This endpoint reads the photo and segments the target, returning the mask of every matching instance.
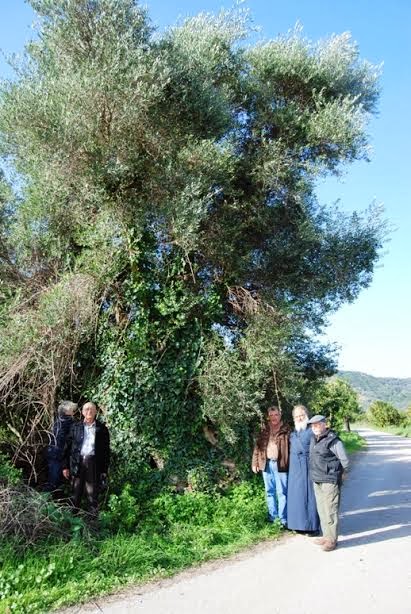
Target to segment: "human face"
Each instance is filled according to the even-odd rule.
[[[88,425],[90,425],[94,423],[97,412],[97,410],[96,406],[92,403],[87,403],[83,406],[82,410],[82,414],[84,418],[84,423]]]
[[[301,408],[296,408],[293,413],[293,417],[295,428],[298,431],[304,430],[307,428],[308,418],[306,412]]]
[[[315,436],[318,437],[325,431],[327,427],[325,422],[321,421],[321,422],[314,423],[311,425]]]
[[[271,409],[268,412],[268,418],[269,422],[272,427],[278,427],[280,423],[281,419],[280,411]]]

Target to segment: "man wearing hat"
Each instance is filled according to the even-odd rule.
[[[315,437],[311,440],[309,460],[310,476],[314,484],[314,490],[321,527],[323,536],[315,541],[326,552],[336,549],[338,537],[338,516],[342,478],[343,474],[349,463],[344,446],[336,433],[327,427],[325,417],[321,415],[316,415],[309,420]]]

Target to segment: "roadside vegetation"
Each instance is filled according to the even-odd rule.
[[[344,431],[339,433],[340,437],[343,442],[346,449],[347,453],[352,453],[362,449],[365,445],[365,441],[358,433],[354,432],[348,432]]]
[[[372,403],[367,411],[357,416],[355,427],[366,426],[384,432],[405,437],[411,437],[411,406],[404,411],[399,410],[391,404],[383,401],[377,400]]]
[[[74,518],[72,527],[68,525],[66,539],[51,537],[28,547],[16,538],[0,541],[0,612],[45,612],[63,605],[80,602],[112,591],[131,583],[139,583],[173,574],[185,568],[205,561],[230,555],[262,540],[277,538],[281,531],[280,526],[267,523],[263,486],[258,479],[231,487],[225,494],[214,492],[181,494],[163,493],[144,506],[138,504],[131,485],[126,485],[120,494],[110,496],[98,528],[89,526],[86,518]],[[49,504],[49,515],[53,514],[53,504]]]
[[[33,491],[32,495],[43,499],[43,516],[25,516],[26,526],[31,517],[31,540],[17,531],[12,538],[6,538],[3,531],[0,540],[0,614],[18,614],[47,612],[63,606],[80,603],[125,587],[172,575],[190,566],[195,566],[207,561],[232,555],[260,541],[278,539],[283,532],[279,523],[267,523],[264,488],[260,476],[254,476],[249,480],[233,486],[222,493],[214,489],[208,492],[187,492],[183,494],[164,492],[142,504],[138,499],[139,493],[131,484],[126,484],[119,495],[110,495],[97,525],[89,522],[86,515],[74,517],[67,507],[55,504],[44,495],[39,495]],[[364,440],[355,433],[341,432],[341,437],[349,454],[363,447]],[[47,536],[37,530],[45,524],[48,530]],[[30,496],[27,492],[21,503],[28,505]]]

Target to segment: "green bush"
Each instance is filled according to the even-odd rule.
[[[196,525],[206,525],[213,521],[216,506],[220,499],[220,495],[216,494],[212,496],[206,493],[194,492],[188,492],[185,494],[164,493],[154,500],[152,508],[154,516],[163,524],[175,524],[184,523]]]
[[[370,422],[380,427],[391,426],[397,426],[403,424],[404,416],[394,406],[386,402],[377,400],[371,404],[368,410],[367,416]]]
[[[119,495],[114,494],[110,495],[106,510],[102,511],[100,515],[100,521],[103,528],[127,532],[131,532],[135,530],[140,518],[141,510],[136,498],[132,493],[131,485],[128,482],[124,487]]]
[[[0,484],[3,483],[11,485],[16,485],[21,482],[22,476],[21,470],[16,468],[11,462],[4,454],[0,452]]]

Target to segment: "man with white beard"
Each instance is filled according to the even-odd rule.
[[[290,434],[290,459],[288,479],[288,519],[287,524],[289,529],[314,535],[318,533],[319,527],[319,520],[312,481],[309,477],[309,453],[311,440],[314,435],[308,423],[309,418],[306,406],[298,405],[293,408],[294,431]]]

